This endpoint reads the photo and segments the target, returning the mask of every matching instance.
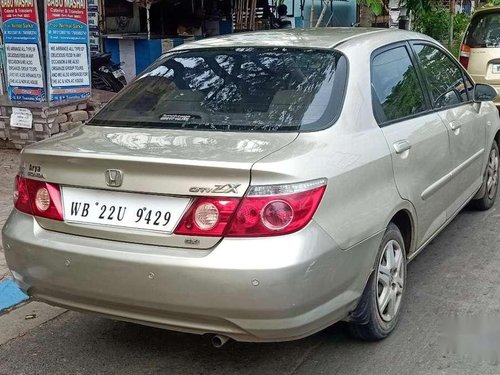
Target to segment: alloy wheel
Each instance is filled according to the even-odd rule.
[[[398,242],[394,240],[390,240],[386,244],[382,253],[377,272],[377,303],[379,312],[382,319],[387,322],[391,321],[396,316],[400,306],[402,298],[404,286],[404,257],[402,248]]]

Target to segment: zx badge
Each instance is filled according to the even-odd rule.
[[[233,193],[237,194],[238,193],[237,188],[242,185],[240,184],[227,184],[223,185],[216,185],[215,184],[213,188],[203,187],[192,187],[188,190],[193,193],[211,193],[224,194]]]

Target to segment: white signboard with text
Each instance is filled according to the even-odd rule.
[[[10,118],[10,127],[15,128],[24,128],[31,129],[33,121],[33,116],[31,112],[28,108],[20,108],[12,107],[12,114]]]
[[[50,77],[53,86],[65,87],[78,86],[86,86],[90,85],[87,44],[81,44],[55,43],[50,43],[49,48],[51,67]]]

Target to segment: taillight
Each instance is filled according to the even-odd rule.
[[[188,235],[215,236],[217,237],[222,236],[240,200],[239,198],[197,198],[183,217],[180,223],[175,230],[175,234]]]
[[[470,52],[471,48],[468,46],[464,44],[461,45],[461,46],[459,58],[460,63],[464,66],[463,67],[467,69],[469,61],[470,56]]]
[[[288,234],[300,230],[309,223],[321,200],[326,187],[326,179],[321,179],[302,183],[279,185],[256,186],[250,187],[247,195],[243,198],[197,198],[182,219],[174,234],[208,236],[251,237],[272,236]]]
[[[13,199],[14,207],[18,210],[24,213],[32,215],[31,205],[30,202],[27,185],[26,179],[17,175],[15,178],[14,190],[13,195]]]
[[[41,181],[28,179],[17,175],[15,180],[14,203],[15,208],[22,212],[36,216],[62,221],[63,218],[60,189],[58,185]]]
[[[316,211],[326,188],[326,180],[322,179],[303,183],[284,185],[257,186],[251,187],[239,206],[226,235],[230,237],[253,237],[283,235],[298,231],[307,225]]]

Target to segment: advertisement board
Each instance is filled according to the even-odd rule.
[[[46,96],[44,88],[44,76],[41,57],[40,32],[38,17],[35,0],[1,0],[0,5],[3,27],[6,58],[7,86],[9,98],[14,101],[24,101],[41,102],[46,100]]]
[[[90,97],[91,86],[89,43],[89,32],[87,10],[87,0],[46,0],[46,21],[47,61],[47,73],[49,96],[49,101],[81,100]]]

